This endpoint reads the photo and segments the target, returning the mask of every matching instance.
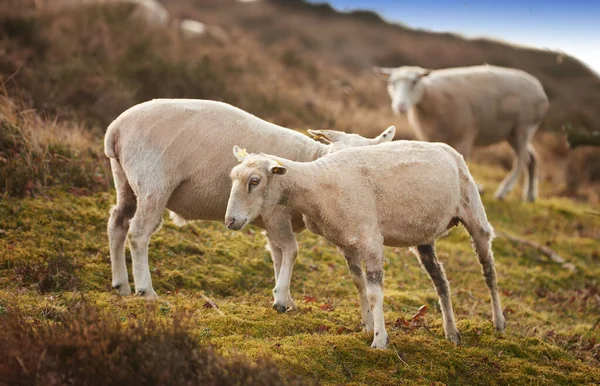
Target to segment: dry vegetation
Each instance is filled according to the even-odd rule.
[[[333,128],[373,135],[393,122],[398,128],[398,138],[414,138],[405,118],[392,115],[385,87],[370,71],[372,64],[393,65],[416,64],[433,68],[488,63],[526,69],[541,80],[551,100],[551,110],[535,142],[542,159],[541,177],[554,187],[548,194],[567,194],[599,203],[600,177],[600,153],[597,148],[581,147],[570,151],[560,131],[564,125],[598,131],[597,99],[600,94],[600,78],[575,59],[558,53],[526,49],[486,40],[466,40],[454,35],[430,33],[387,24],[368,12],[338,14],[326,6],[309,5],[298,0],[239,3],[232,0],[175,0],[164,3],[175,18],[192,18],[224,27],[230,38],[227,44],[208,38],[192,41],[182,40],[174,30],[156,31],[130,21],[131,6],[93,7],[53,15],[51,8],[42,14],[33,12],[33,1],[10,0],[0,5],[3,17],[0,23],[0,74],[11,96],[19,98],[24,104],[60,121],[71,120],[102,128],[129,106],[156,97],[179,97],[208,98],[226,101],[279,124],[295,128]],[[510,168],[511,158],[509,146],[499,145],[476,152],[475,161]]]
[[[34,12],[33,2],[10,0],[0,4],[0,75],[3,85],[0,107],[0,324],[0,384],[283,384],[319,381],[326,384],[596,384],[600,382],[600,256],[600,219],[595,208],[600,170],[599,154],[588,147],[569,152],[558,129],[567,124],[597,131],[596,101],[600,96],[597,77],[572,58],[484,41],[466,41],[456,36],[427,33],[384,24],[375,15],[363,12],[340,16],[326,6],[312,6],[289,0],[236,4],[228,0],[173,0],[165,3],[176,17],[194,18],[225,27],[230,37],[228,45],[208,38],[185,41],[173,30],[153,30],[130,20],[130,6],[92,6],[60,14]],[[440,310],[429,279],[406,250],[386,249],[386,319],[393,349],[375,352],[369,348],[370,334],[361,332],[357,295],[343,260],[329,243],[307,231],[300,235],[300,255],[291,289],[300,309],[281,316],[271,310],[272,269],[262,234],[254,227],[244,234],[228,232],[220,223],[197,223],[179,229],[167,222],[149,245],[153,280],[161,299],[153,304],[138,298],[119,298],[110,291],[110,267],[105,229],[109,206],[114,202],[109,170],[102,149],[102,133],[107,124],[128,106],[155,97],[207,98],[227,101],[267,119],[296,129],[333,128],[372,135],[393,123],[400,127],[400,137],[412,137],[406,122],[392,115],[384,86],[369,71],[371,64],[396,65],[411,63],[434,67],[487,62],[526,69],[542,79],[554,106],[536,145],[544,159],[545,177],[541,184],[542,199],[536,204],[520,203],[517,190],[504,203],[482,196],[491,222],[496,229],[550,246],[578,268],[574,273],[541,258],[536,250],[498,237],[494,245],[508,333],[496,335],[489,320],[487,291],[464,229],[455,229],[439,243],[439,253],[451,281],[456,314],[465,345],[457,348],[443,340]],[[491,151],[481,151],[470,169],[489,191],[498,184],[510,162],[506,147],[498,146]],[[225,315],[218,314],[202,295],[208,295]],[[589,202],[554,196],[564,192]]]

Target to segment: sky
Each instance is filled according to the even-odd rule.
[[[377,12],[389,21],[401,23],[410,27],[440,32],[455,32],[467,37],[488,37],[537,48],[563,52],[576,57],[600,74],[600,0],[494,0],[465,1],[445,0],[328,0],[326,1],[339,10],[366,9]]]

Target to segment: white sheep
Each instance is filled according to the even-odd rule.
[[[171,217],[180,226],[187,220],[222,220],[225,214],[230,188],[229,172],[236,162],[226,155],[235,143],[241,143],[252,151],[268,151],[297,161],[309,161],[345,147],[371,145],[391,140],[396,132],[391,127],[374,139],[367,139],[358,135],[332,131],[312,131],[313,135],[327,139],[331,144],[319,143],[298,132],[272,124],[233,106],[218,101],[180,99],[156,99],[135,106],[127,110],[111,123],[105,136],[105,153],[109,157],[117,194],[117,203],[111,210],[108,228],[112,274],[112,285],[122,295],[131,294],[125,260],[125,243],[128,232],[133,264],[133,273],[136,293],[149,298],[157,297],[152,285],[148,261],[148,245],[151,235],[159,228],[165,207],[171,211]],[[297,254],[297,244],[293,232],[304,229],[301,215],[284,206],[279,206],[264,214],[254,223],[267,230],[267,239],[273,259],[276,282],[274,308],[281,313],[294,306],[289,289],[293,265]]]
[[[132,16],[144,21],[153,27],[165,27],[169,25],[170,16],[165,7],[157,1],[153,0],[118,0],[121,2],[135,4],[136,7]]]
[[[180,30],[182,34],[185,38],[195,38],[204,35],[207,31],[207,26],[203,23],[195,20],[185,19],[180,21]]]
[[[458,343],[461,337],[455,323],[448,282],[441,264],[435,256],[435,241],[459,223],[463,224],[469,233],[483,269],[485,280],[491,294],[492,316],[495,329],[504,330],[505,322],[498,293],[492,248],[493,228],[489,223],[475,183],[462,156],[447,144],[415,141],[396,141],[370,147],[350,148],[326,156],[311,162],[297,162],[265,154],[248,154],[236,146],[233,153],[241,163],[231,170],[232,188],[224,221],[229,229],[238,230],[264,213],[268,213],[282,204],[303,214],[307,228],[335,244],[346,259],[360,298],[363,324],[368,332],[374,329],[373,348],[385,348],[388,342],[383,313],[383,246],[411,247],[430,277],[439,296],[445,334],[448,340]],[[366,271],[361,268],[361,260]]]
[[[534,76],[520,70],[487,65],[477,66],[431,70],[418,67],[374,68],[377,73],[388,75],[388,91],[392,101],[392,108],[395,113],[408,113],[408,120],[414,131],[418,140],[447,143],[469,160],[473,146],[486,146],[506,140],[516,152],[516,160],[510,173],[503,181],[495,193],[495,198],[502,199],[510,192],[521,173],[525,174],[524,198],[533,202],[537,196],[537,160],[531,142],[548,109],[549,102],[542,85]]]
[[[100,4],[131,4],[135,7],[131,17],[137,18],[146,22],[153,27],[164,27],[168,26],[170,17],[168,12],[165,7],[155,0],[53,0],[47,3],[47,0],[34,0],[36,10],[42,12],[47,10],[56,11],[60,11],[65,9],[89,5]]]
[[[182,36],[187,39],[194,39],[203,36],[208,36],[219,42],[223,44],[227,43],[228,39],[229,39],[227,33],[220,27],[216,25],[209,25],[195,20],[185,19],[180,21],[176,21],[179,25],[179,29]]]

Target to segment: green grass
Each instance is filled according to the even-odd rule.
[[[493,332],[488,292],[464,228],[456,228],[438,243],[438,255],[443,262],[450,282],[458,326],[464,341],[459,348],[444,340],[440,309],[430,279],[407,249],[386,248],[385,316],[390,336],[390,350],[370,350],[371,335],[361,331],[358,297],[343,259],[329,242],[307,231],[299,234],[300,252],[293,276],[292,292],[299,310],[280,315],[271,309],[273,280],[271,261],[260,228],[231,233],[220,223],[196,222],[179,229],[167,221],[151,241],[149,258],[154,286],[161,299],[149,303],[138,297],[120,298],[110,290],[110,266],[105,222],[115,194],[102,192],[86,196],[69,194],[58,187],[34,198],[17,199],[5,197],[0,204],[0,316],[18,310],[31,321],[58,323],[67,318],[77,303],[84,301],[104,317],[118,318],[124,323],[152,318],[169,324],[177,315],[186,320],[186,332],[200,344],[212,345],[225,357],[241,354],[252,360],[271,359],[283,373],[329,384],[493,384],[594,384],[600,382],[600,327],[596,325],[600,316],[600,218],[586,213],[593,209],[563,198],[543,198],[534,204],[522,203],[515,192],[505,203],[492,200],[491,193],[503,176],[501,169],[472,165],[473,174],[487,189],[483,200],[493,227],[549,245],[578,268],[576,274],[548,261],[535,250],[498,237],[493,246],[507,327],[505,335]],[[404,319],[409,321],[422,304],[429,307],[421,323],[395,323]],[[205,302],[201,292],[213,299],[225,315],[221,316]]]

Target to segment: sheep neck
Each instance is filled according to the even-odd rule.
[[[281,180],[281,196],[279,204],[287,206],[302,213],[310,218],[318,218],[321,205],[319,201],[320,193],[318,181],[322,176],[329,174],[327,170],[314,162],[306,163],[295,163],[286,164],[288,171],[287,175]]]
[[[308,152],[310,155],[310,160],[313,161],[326,155],[330,153],[330,151],[331,145],[327,145],[317,141],[312,141],[313,143]]]

